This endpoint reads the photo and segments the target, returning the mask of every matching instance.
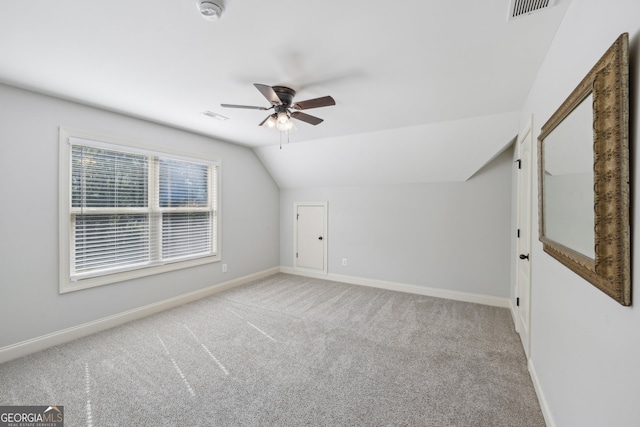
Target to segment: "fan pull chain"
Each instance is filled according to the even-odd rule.
[[[285,133],[286,133],[287,137],[287,143],[290,143],[289,135],[290,133],[289,131],[283,132],[284,131],[280,131],[280,149],[282,149],[282,134]]]

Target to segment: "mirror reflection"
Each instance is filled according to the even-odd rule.
[[[595,260],[594,206],[593,143],[593,95],[589,94],[545,139],[544,156],[544,194],[545,236],[550,239],[590,258]]]

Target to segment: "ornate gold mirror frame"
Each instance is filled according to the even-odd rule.
[[[624,33],[619,37],[543,127],[538,140],[539,218],[539,238],[546,252],[624,306],[631,305],[630,257],[629,124],[629,88],[628,34]],[[593,203],[591,204],[591,187],[586,188],[588,207],[578,210],[584,201],[570,205],[570,209],[563,209],[563,200],[578,199],[572,190],[566,190],[570,166],[565,166],[567,158],[572,163],[570,147],[554,158],[548,157],[558,152],[556,147],[547,144],[562,144],[573,139],[572,132],[592,134],[587,125],[592,125],[593,141],[593,168],[592,173]],[[572,230],[581,220],[582,213],[588,228],[593,217],[593,234]],[[566,124],[577,122],[572,116],[580,115],[590,118],[593,122],[579,126]],[[593,243],[593,248],[580,249],[580,245],[572,245],[574,241]],[[565,170],[564,184],[557,184],[561,174],[554,178],[554,171]],[[592,115],[589,116],[589,105],[592,99]],[[548,234],[547,225],[550,229],[559,230]],[[586,212],[592,204],[594,212]],[[564,235],[574,235],[564,241]],[[570,216],[556,220],[556,216]],[[579,215],[570,214],[574,209]],[[546,168],[545,163],[555,165]],[[564,122],[561,130],[558,126]],[[589,177],[586,184],[591,184]]]

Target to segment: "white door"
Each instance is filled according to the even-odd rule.
[[[520,335],[526,356],[529,357],[530,345],[530,295],[531,273],[531,191],[532,169],[531,162],[532,158],[531,151],[533,143],[532,118],[518,138],[518,148],[519,158],[517,162],[518,168],[517,172],[518,192],[517,219],[518,228],[517,232],[516,285],[516,328]]]
[[[326,203],[320,202],[316,203],[295,203],[294,232],[295,242],[294,267],[298,269],[311,270],[315,272],[323,273],[327,273],[326,262],[327,246]]]

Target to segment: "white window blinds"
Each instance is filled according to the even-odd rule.
[[[70,279],[75,280],[196,258],[217,255],[217,163],[131,148],[73,137],[68,140],[71,145],[70,232]]]
[[[208,254],[215,238],[212,225],[214,221],[212,205],[211,189],[216,188],[215,181],[210,178],[211,169],[206,165],[161,158],[159,162],[159,208],[162,213],[162,253],[164,259],[172,259],[202,254]]]

